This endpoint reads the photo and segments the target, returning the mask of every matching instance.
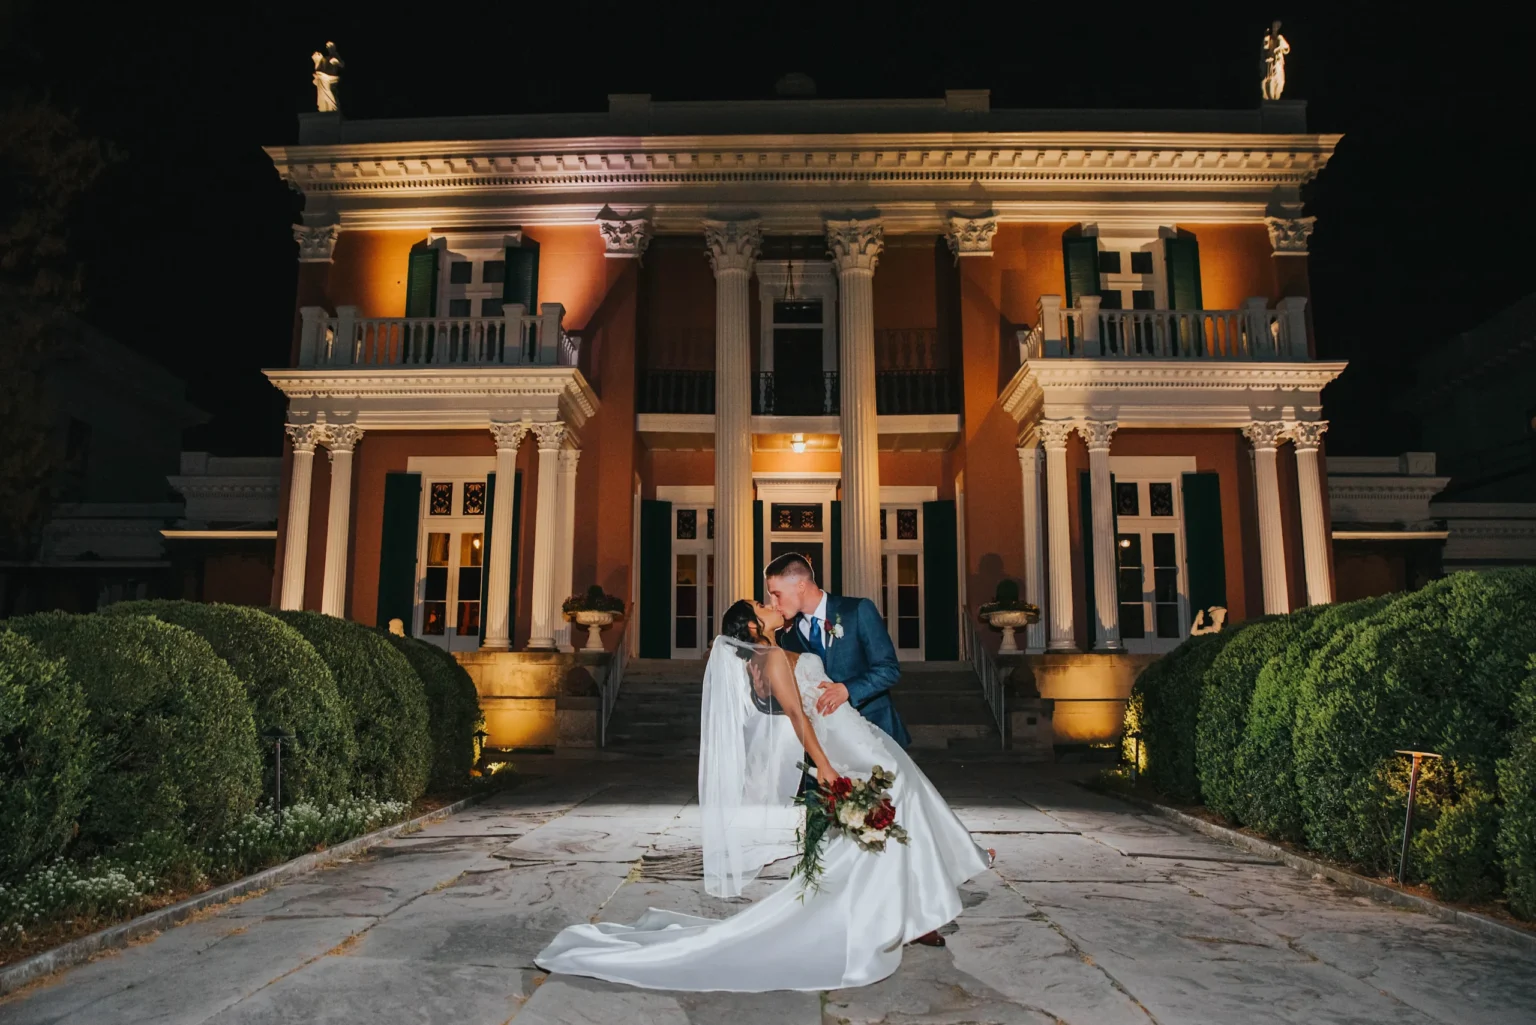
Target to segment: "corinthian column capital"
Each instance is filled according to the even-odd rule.
[[[325,438],[326,426],[319,424],[286,424],[285,432],[290,440],[293,451],[300,453],[313,453],[315,449]]]
[[[1323,435],[1329,426],[1328,421],[1300,421],[1290,424],[1287,434],[1298,452],[1305,451],[1314,451],[1320,447]]]
[[[523,422],[497,422],[491,424],[489,429],[493,436],[497,450],[510,450],[515,451],[530,431],[530,424]]]
[[[363,429],[353,424],[333,424],[324,426],[324,433],[323,442],[332,454],[341,453],[351,453],[360,441],[364,433]]]
[[[1243,428],[1243,433],[1257,451],[1274,450],[1285,440],[1287,425],[1282,421],[1255,421]]]
[[[1315,225],[1316,217],[1312,216],[1290,218],[1270,216],[1265,219],[1273,251],[1276,255],[1306,255],[1308,251],[1308,241]]]
[[[883,248],[883,223],[877,218],[869,219],[829,220],[825,223],[828,245],[839,271],[862,270],[873,273]]]
[[[649,219],[641,217],[619,217],[616,213],[611,217],[605,217],[600,214],[598,223],[605,245],[605,256],[609,258],[626,258],[641,259],[651,240],[652,231]],[[604,213],[613,213],[605,208]]]
[[[1083,437],[1089,451],[1108,451],[1112,435],[1118,428],[1117,421],[1095,420],[1084,419],[1076,422],[1076,428]]]
[[[314,225],[296,224],[292,226],[294,239],[299,243],[299,263],[333,263],[333,250],[342,230],[339,224]]]
[[[537,439],[537,444],[540,451],[558,451],[567,436],[568,429],[566,423],[559,421],[532,424],[531,428]]]
[[[994,214],[982,217],[970,217],[951,215],[948,219],[948,228],[945,234],[946,241],[955,257],[988,256],[992,255],[992,240],[997,228],[997,218]]]
[[[1047,451],[1064,451],[1075,426],[1071,420],[1040,420],[1036,426],[1036,432],[1042,444]]]
[[[707,220],[703,222],[707,252],[712,268],[717,276],[726,271],[741,271],[750,276],[761,249],[762,236],[760,221],[754,219],[723,221]]]

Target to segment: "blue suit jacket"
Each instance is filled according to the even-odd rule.
[[[884,623],[875,604],[867,599],[828,595],[827,599],[827,623],[842,626],[844,636],[832,639],[825,661],[826,674],[831,681],[843,683],[849,691],[850,703],[868,720],[886,732],[905,749],[912,740],[887,694],[900,678],[900,666]],[[800,632],[800,615],[787,624],[779,642],[786,650],[804,653],[812,650]]]

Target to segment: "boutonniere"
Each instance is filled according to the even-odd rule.
[[[829,626],[828,631],[831,638],[840,639],[844,636],[844,629],[841,623],[841,615],[837,614],[833,623]]]

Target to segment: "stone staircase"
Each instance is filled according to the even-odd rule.
[[[627,663],[623,684],[608,727],[608,747],[640,755],[694,754],[698,752],[703,661],[632,659]],[[995,752],[1001,748],[998,732],[969,662],[911,662],[902,664],[902,679],[892,693],[897,709],[912,735],[914,749],[960,752]]]

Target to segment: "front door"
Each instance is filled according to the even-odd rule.
[[[925,626],[923,619],[923,519],[921,503],[900,503],[881,506],[881,569],[882,579],[881,610],[898,658],[904,661],[922,660],[924,656]]]
[[[424,475],[419,556],[418,597],[414,635],[452,651],[479,649],[482,626],[485,514],[488,482],[484,474],[469,478]]]
[[[773,408],[763,412],[783,416],[815,416],[832,412],[826,391],[821,300],[778,301],[774,303],[773,348]]]
[[[673,508],[672,585],[672,658],[696,659],[705,657],[714,636],[714,509],[708,506],[675,504]]]
[[[1115,483],[1118,596],[1121,635],[1128,652],[1161,653],[1176,648],[1188,632],[1187,588],[1183,544],[1181,489],[1177,478],[1128,480],[1117,477]]]

